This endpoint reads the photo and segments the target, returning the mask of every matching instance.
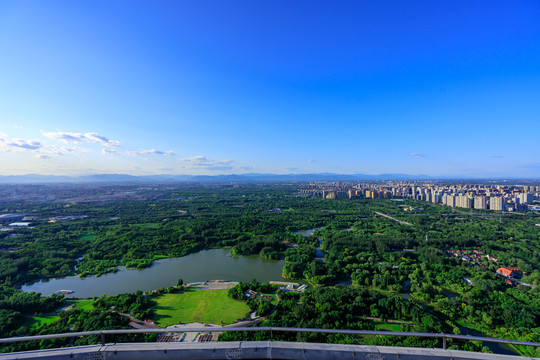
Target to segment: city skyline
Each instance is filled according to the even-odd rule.
[[[169,174],[311,174],[328,172],[342,174],[423,174],[435,177],[540,177],[537,140],[540,129],[540,23],[540,3],[530,1],[508,4],[483,1],[446,4],[387,2],[380,3],[354,2],[306,2],[264,4],[240,1],[206,4],[187,2],[153,4],[140,2],[53,2],[7,1],[0,3],[0,54],[0,87],[0,175],[42,174],[47,175],[129,174],[134,175]]]

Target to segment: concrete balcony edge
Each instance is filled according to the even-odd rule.
[[[95,345],[42,350],[4,354],[0,354],[0,360],[17,359],[41,359],[45,360],[78,359],[85,360],[164,359],[310,359],[349,359],[353,360],[362,359],[371,360],[394,359],[407,360],[412,359],[469,360],[526,360],[534,358],[526,357],[451,350],[418,348],[334,344],[258,341],[241,341],[236,342],[178,343],[134,343]]]

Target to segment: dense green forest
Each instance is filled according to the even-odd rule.
[[[502,217],[490,211],[448,208],[441,205],[411,200],[399,202],[380,199],[345,199],[331,200],[298,195],[299,185],[276,185],[267,184],[230,187],[164,187],[142,191],[160,193],[158,200],[88,202],[0,203],[0,213],[20,213],[35,216],[32,228],[0,233],[0,315],[2,319],[1,335],[5,337],[25,334],[24,315],[51,312],[65,303],[61,296],[42,297],[17,290],[21,284],[39,279],[77,274],[85,276],[117,271],[118,267],[143,268],[164,257],[182,256],[201,249],[230,246],[234,255],[258,254],[268,259],[285,259],[284,276],[302,280],[312,288],[303,295],[286,294],[267,322],[277,326],[296,326],[368,329],[374,325],[364,317],[401,320],[414,324],[410,331],[447,331],[457,333],[469,329],[490,336],[532,341],[540,340],[540,254],[540,215],[533,212]],[[495,270],[502,266],[515,266],[524,271],[523,282],[530,285],[509,285],[495,275]],[[119,310],[150,318],[144,298],[126,300],[126,306]],[[447,250],[461,250],[471,255],[475,250],[484,254],[475,264],[451,255]],[[85,215],[84,219],[62,222],[48,222],[51,217]],[[109,311],[111,300],[102,299],[96,302],[101,311]],[[410,226],[374,214],[378,211],[410,223]],[[421,211],[405,212],[399,205],[423,206]],[[313,236],[301,236],[297,231],[318,228]],[[519,348],[519,353],[538,356],[538,350]],[[325,307],[332,297],[339,300],[330,309]],[[61,318],[58,326],[65,326],[74,321]],[[487,260],[486,254],[497,258],[498,262]],[[422,339],[421,346],[432,346]]]

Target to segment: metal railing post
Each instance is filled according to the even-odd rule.
[[[443,349],[446,350],[447,348],[447,338],[445,337],[443,337]]]
[[[106,342],[104,341],[106,340],[105,337],[105,333],[101,333],[101,344],[104,345],[105,345]]]

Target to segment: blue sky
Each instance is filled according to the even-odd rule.
[[[33,173],[71,175],[105,173],[148,174],[308,173],[329,172],[355,174],[405,173],[438,176],[509,176],[540,177],[540,1],[465,1],[442,2],[416,1],[21,1],[0,1],[0,175]]]

